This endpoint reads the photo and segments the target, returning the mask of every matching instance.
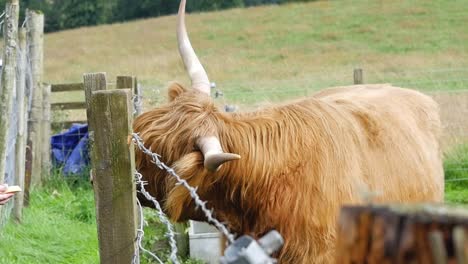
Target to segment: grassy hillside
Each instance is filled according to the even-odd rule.
[[[348,1],[340,0],[239,9],[211,13],[191,14],[186,18],[192,42],[211,78],[230,100],[247,103],[268,99],[273,100],[306,94],[310,90],[352,82],[352,70],[356,67],[365,68],[365,82],[390,82],[404,86],[428,90],[464,89],[468,87],[468,41],[466,1],[456,0],[448,2],[443,0],[385,1]],[[149,87],[164,87],[169,81],[178,80],[188,84],[186,76],[177,51],[175,32],[176,23],[175,16],[170,16],[127,23],[66,31],[47,35],[45,54],[45,80],[52,83],[80,81],[83,72],[104,71],[113,76],[120,74],[136,74],[147,88],[146,99],[155,98],[158,94]]]

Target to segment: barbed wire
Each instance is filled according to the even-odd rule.
[[[167,232],[166,236],[169,238],[169,241],[171,248],[170,260],[175,264],[178,264],[179,262],[177,258],[177,247],[175,239],[175,235],[172,224],[169,221],[166,215],[163,211],[158,201],[147,192],[144,187],[148,183],[142,180],[142,176],[139,172],[135,172],[135,177],[136,183],[140,188],[139,192],[143,194],[147,200],[151,201],[155,205],[160,221],[166,226]],[[145,249],[142,245],[142,240],[144,235],[143,226],[143,219],[144,219],[142,206],[138,200],[138,207],[140,214],[140,225],[137,231],[137,241],[138,247],[146,253],[151,255],[154,258],[160,263],[163,264],[163,263],[156,255]],[[136,259],[137,255],[135,252],[134,259]],[[132,262],[135,264],[137,262]]]
[[[139,227],[137,229],[137,233],[135,251],[132,261],[132,264],[139,264],[139,253],[138,255],[139,250],[141,250],[146,253],[150,255],[161,264],[164,264],[162,260],[160,258],[150,251],[144,248],[142,244],[143,239],[144,235],[144,220],[143,209],[138,199],[137,200],[137,204],[140,215],[139,219],[140,219]]]
[[[176,185],[182,185],[188,190],[190,195],[194,201],[197,207],[200,208],[207,218],[208,222],[213,224],[220,231],[224,234],[230,243],[234,243],[234,235],[230,233],[227,227],[216,219],[213,215],[213,211],[208,209],[206,206],[207,202],[201,200],[197,193],[197,187],[190,186],[186,180],[181,178],[174,170],[174,169],[168,166],[160,160],[160,155],[152,152],[151,150],[145,147],[143,141],[137,133],[132,133],[132,142],[144,153],[152,158],[152,162],[159,168],[167,172],[177,180]]]

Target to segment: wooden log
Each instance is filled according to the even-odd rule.
[[[354,72],[354,84],[362,84],[364,83],[363,76],[363,70],[361,69],[355,69]]]
[[[18,0],[10,0],[6,2],[4,24],[3,65],[1,70],[0,99],[0,183],[3,183],[5,175],[7,150],[8,148],[7,136],[9,127],[13,104],[16,80],[17,50],[17,45],[19,2]]]
[[[51,87],[51,92],[61,92],[78,91],[84,91],[84,87],[83,83],[70,83],[68,84],[53,84]]]
[[[468,211],[462,208],[454,208],[441,205],[421,205],[403,206],[399,205],[379,206],[363,206],[343,207],[338,221],[336,253],[336,263],[370,263],[376,263],[380,264],[389,263],[419,263],[423,264],[455,263],[459,260],[464,261],[468,251],[468,244],[463,236],[468,230]]]
[[[32,82],[32,95],[33,95],[28,135],[31,139],[27,141],[31,143],[30,147],[32,152],[31,179],[30,181],[31,185],[37,185],[41,183],[42,170],[41,143],[43,139],[42,134],[41,124],[43,117],[43,97],[42,88],[43,60],[43,45],[44,23],[44,16],[40,11],[27,10],[26,12],[27,22],[27,37],[31,60]],[[29,189],[29,185],[25,187]]]
[[[23,191],[16,194],[14,200],[13,218],[17,222],[21,222],[23,205],[24,203],[24,196],[26,152],[26,143],[27,137],[26,137],[28,113],[27,108],[29,100],[29,96],[26,91],[25,87],[26,81],[26,28],[21,28],[18,35],[19,41],[19,49],[17,79],[16,83],[17,87],[18,121],[17,143],[15,147],[16,155],[15,182]]]
[[[137,225],[136,192],[134,177],[134,147],[127,141],[132,129],[132,116],[131,91],[127,89],[117,90],[99,91],[93,92],[90,103],[90,108],[92,115],[88,118],[94,134],[94,144],[92,154],[92,168],[94,176],[93,183],[95,194],[100,257],[100,263],[104,264],[111,263],[130,263],[135,255],[135,242]]]
[[[87,108],[86,102],[67,102],[63,103],[53,103],[50,105],[52,110],[67,110],[86,109],[86,106]]]

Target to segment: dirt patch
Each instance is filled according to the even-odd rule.
[[[447,150],[456,145],[464,143],[468,143],[468,90],[461,91],[433,92],[429,94],[439,103],[443,128],[442,145],[443,149]]]

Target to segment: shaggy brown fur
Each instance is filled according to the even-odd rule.
[[[198,186],[200,195],[214,210],[217,218],[228,223],[230,229],[237,234],[248,234],[258,237],[272,229],[278,230],[285,239],[285,244],[278,257],[281,263],[332,263],[334,258],[335,233],[337,216],[341,205],[362,203],[364,194],[369,191],[378,193],[375,202],[442,202],[444,186],[442,165],[438,142],[440,126],[437,106],[433,100],[419,92],[385,85],[364,85],[327,89],[309,98],[283,105],[275,106],[251,113],[224,113],[217,109],[209,97],[196,91],[186,89],[175,83],[169,90],[171,102],[143,114],[135,120],[134,131],[139,133],[149,148],[162,155],[163,161],[170,165],[193,186]],[[151,164],[148,157],[137,151],[137,166],[149,184],[148,188],[164,205],[169,216],[176,221],[205,219],[201,213],[195,209],[188,193],[183,187],[174,185],[174,180]],[[201,136],[218,136],[224,151],[241,155],[241,160],[225,163],[218,172],[210,173],[203,166],[203,156],[195,147],[195,140]]]

